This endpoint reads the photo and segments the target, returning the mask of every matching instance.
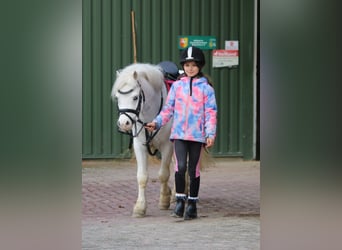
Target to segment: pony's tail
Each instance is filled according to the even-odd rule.
[[[209,151],[204,147],[202,147],[201,157],[200,162],[200,170],[204,170],[208,168],[216,166],[215,165],[215,161],[213,157]]]

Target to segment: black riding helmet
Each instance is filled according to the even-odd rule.
[[[201,49],[197,48],[198,47],[191,46],[181,52],[180,59],[180,63],[182,66],[183,68],[184,63],[188,61],[195,61],[200,69],[201,68],[205,65],[205,58],[203,53]]]

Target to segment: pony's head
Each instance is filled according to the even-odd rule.
[[[117,102],[119,113],[117,124],[119,131],[126,133],[130,133],[137,122],[141,123],[141,129],[144,122],[148,122],[154,118],[158,113],[156,106],[160,105],[160,95],[165,96],[165,91],[163,87],[164,84],[163,79],[163,75],[158,67],[148,64],[132,64],[117,73],[117,77],[114,83],[111,95]]]

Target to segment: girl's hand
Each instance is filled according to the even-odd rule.
[[[213,146],[214,144],[214,139],[212,138],[207,138],[206,141],[206,146],[204,147],[208,148]]]
[[[153,132],[155,130],[156,126],[155,122],[149,122],[151,123],[147,123],[145,126],[145,127],[149,132]]]

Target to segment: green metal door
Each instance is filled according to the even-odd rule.
[[[203,70],[207,74],[212,78],[216,93],[218,108],[218,123],[217,140],[212,152],[215,157],[240,157],[251,160],[254,156],[254,133],[255,129],[254,114],[255,90],[255,0],[249,0],[112,0],[83,0],[83,158],[116,158],[125,157],[129,143],[129,138],[117,132],[116,127],[117,114],[115,105],[110,98],[111,89],[115,79],[116,71],[133,62],[132,18],[131,10],[134,14],[134,23],[136,38],[137,61],[156,64],[164,60],[171,60],[178,64],[179,49],[178,44],[178,36],[188,35],[199,36],[216,36],[216,49],[223,49],[227,40],[239,40],[239,64],[237,68],[212,68],[212,50],[204,50],[207,63]]]

